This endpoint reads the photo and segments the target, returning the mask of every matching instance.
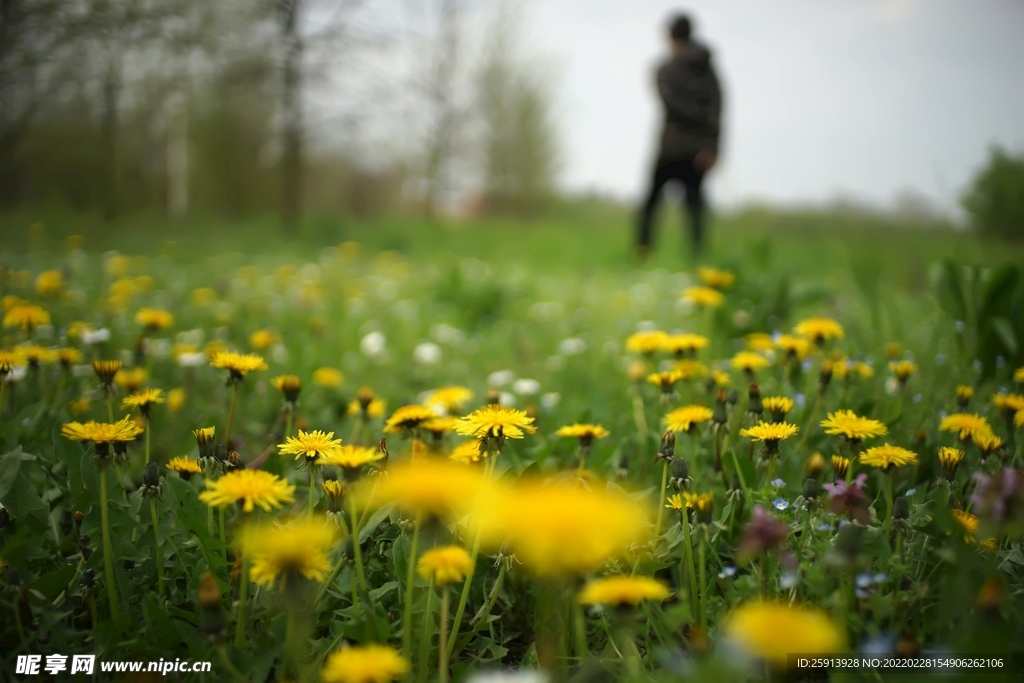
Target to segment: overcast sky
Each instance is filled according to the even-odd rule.
[[[821,202],[843,194],[885,205],[902,190],[913,189],[950,208],[993,142],[1024,150],[1024,0],[694,0],[683,5],[663,0],[525,0],[524,15],[532,48],[551,58],[556,76],[557,114],[565,144],[563,182],[568,189],[607,191],[622,197],[636,197],[646,181],[660,124],[652,71],[665,54],[664,23],[673,10],[686,9],[696,19],[696,35],[712,48],[725,93],[724,155],[712,187],[713,198],[724,204],[763,199],[784,202]]]

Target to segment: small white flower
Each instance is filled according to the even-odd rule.
[[[541,396],[540,401],[541,407],[546,410],[550,410],[556,407],[560,402],[561,397],[559,392],[549,392]]]
[[[558,350],[561,355],[568,356],[577,355],[583,352],[586,347],[585,341],[579,338],[565,338],[559,345]]]
[[[360,342],[360,349],[364,355],[373,358],[381,356],[385,353],[387,341],[385,335],[378,331],[373,331],[364,336]]]
[[[693,313],[695,306],[694,302],[688,298],[681,298],[676,301],[674,307],[676,312],[682,316],[687,316]]]
[[[280,344],[276,344],[271,350],[269,355],[274,362],[278,364],[283,364],[287,362],[289,354],[286,347]]]
[[[94,330],[86,330],[82,332],[82,340],[84,344],[92,345],[109,341],[111,334],[109,328],[101,328]]]
[[[27,366],[13,366],[3,379],[6,383],[10,384],[22,381],[25,377],[27,373]],[[91,370],[91,367],[87,366]]]
[[[744,329],[749,325],[751,317],[750,313],[743,309],[739,309],[734,312],[732,319],[734,326],[739,329]]]
[[[206,355],[202,352],[190,352],[188,353],[182,353],[178,355],[177,360],[180,367],[197,367],[206,364]]]
[[[432,342],[422,342],[416,346],[413,353],[413,357],[416,362],[421,365],[437,365],[442,360],[442,350],[438,345]]]
[[[497,387],[502,387],[511,383],[515,378],[514,372],[510,370],[501,370],[490,373],[488,377],[487,381],[490,386]]]
[[[528,669],[519,671],[482,671],[474,673],[467,681],[467,683],[548,683],[550,679],[549,675],[544,671]]]
[[[898,380],[894,377],[888,377],[885,383],[885,388],[886,392],[890,395],[896,395],[899,391],[899,385]]]
[[[154,339],[147,342],[147,352],[155,358],[165,358],[169,356],[171,351],[171,344],[169,340],[165,339]]]
[[[522,378],[515,381],[512,386],[513,392],[520,395],[533,395],[539,393],[541,387],[539,382],[533,379]]]
[[[465,338],[465,333],[459,329],[445,324],[436,324],[431,329],[430,336],[437,342],[450,345],[455,345],[461,343]]]
[[[499,401],[501,405],[512,407],[516,404],[516,397],[514,394],[507,392],[501,392],[499,395]]]

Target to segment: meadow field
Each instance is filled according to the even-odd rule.
[[[270,221],[209,219],[177,224],[140,215],[111,225],[80,215],[16,213],[0,217],[0,293],[5,308],[0,343],[0,650],[5,678],[70,677],[72,655],[96,655],[95,680],[145,680],[99,668],[108,662],[211,662],[207,673],[168,668],[167,681],[475,681],[1019,680],[1024,667],[1024,472],[1024,245],[984,241],[970,233],[844,214],[749,211],[715,218],[710,253],[695,261],[683,249],[677,214],[663,212],[656,254],[642,266],[629,258],[629,215],[624,209],[580,201],[534,220],[314,219],[289,236]],[[920,665],[913,671],[838,667],[834,660],[862,656]],[[831,667],[801,671],[798,658],[830,658]]]

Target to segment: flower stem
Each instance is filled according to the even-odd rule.
[[[151,437],[150,433],[151,429],[151,423],[149,419],[145,419],[145,463],[147,466],[150,461],[151,455]]]
[[[309,470],[310,470],[309,499],[307,509],[307,516],[311,519],[314,513],[315,505],[316,472],[316,465],[310,465]]]
[[[706,592],[707,588],[706,577],[706,543],[705,534],[700,534],[699,549],[699,601],[701,625],[704,633],[707,633],[707,600]]]
[[[114,421],[113,417],[112,398],[112,390],[108,390],[107,393],[106,400],[108,415],[108,421],[113,424]]]
[[[61,399],[63,395],[65,386],[65,371],[62,370],[59,377],[56,391],[52,405],[50,410],[51,414],[56,414],[61,406]],[[0,405],[2,405],[2,388],[0,388]]]
[[[218,515],[219,535],[223,550],[226,565],[228,562],[225,522],[225,515],[224,508],[220,507],[218,510]]]
[[[102,539],[104,555],[104,567],[110,610],[111,619],[116,621],[118,617],[117,595],[113,567],[113,552],[110,537],[108,514],[107,480],[105,467],[99,469],[99,487]]]
[[[368,586],[365,575],[361,553],[359,534],[359,525],[356,518],[356,512],[354,503],[351,503],[349,507],[352,524],[351,536],[353,544],[353,549],[356,571],[359,583],[363,590],[368,590]]]
[[[661,480],[656,526],[654,532],[655,538],[660,534],[665,506],[665,499],[669,467],[669,463],[667,459],[663,459],[663,468]]]
[[[163,562],[159,530],[159,519],[157,511],[157,504],[155,499],[150,498],[150,509],[154,536],[155,558],[158,582],[158,595],[164,596],[164,589]]]
[[[411,659],[411,645],[412,635],[411,626],[413,602],[412,598],[414,586],[415,574],[416,556],[422,519],[422,513],[418,512],[414,523],[414,530],[410,550],[406,575],[406,590],[404,603],[403,626],[403,653],[407,660]]]
[[[578,600],[570,598],[572,606],[574,623],[576,653],[578,666],[582,667],[584,661],[588,658],[589,654],[586,635],[586,626],[584,616],[583,607]]]
[[[243,553],[242,558],[239,591],[239,598],[237,614],[235,640],[234,643],[236,649],[241,649],[244,645],[247,618],[246,615],[248,599],[249,559],[247,555]]]
[[[439,648],[438,652],[439,662],[439,677],[440,683],[447,683],[449,676],[448,667],[448,654],[447,639],[450,593],[449,588],[445,585],[442,589],[442,596],[439,635]]]
[[[888,542],[891,534],[893,510],[893,490],[892,475],[889,473],[883,473],[883,477],[885,477],[886,483],[885,487],[887,511],[884,529],[886,542]]]
[[[682,514],[682,524],[684,532],[684,558],[687,564],[687,570],[689,584],[691,615],[695,616],[697,612],[696,572],[695,572],[690,525],[688,517],[688,512],[684,510]]]
[[[431,577],[428,588],[427,600],[423,616],[418,659],[418,673],[417,680],[421,683],[425,683],[426,679],[427,662],[430,646],[430,630],[431,622],[429,618],[433,595],[434,581]]]
[[[286,424],[285,428],[284,437],[286,439],[290,436],[293,422],[294,408],[294,404],[290,402],[287,402],[286,406]]]
[[[228,416],[226,424],[224,439],[225,446],[230,450],[230,440],[234,416],[237,396],[237,383],[232,383],[232,390]]]

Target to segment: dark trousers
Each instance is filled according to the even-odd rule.
[[[676,160],[667,160],[659,159],[655,167],[651,187],[640,213],[638,225],[637,245],[643,247],[651,247],[654,219],[664,186],[671,180],[679,180],[685,188],[684,204],[689,221],[694,254],[701,252],[703,240],[703,196],[701,187],[704,174],[695,167],[692,159]]]

